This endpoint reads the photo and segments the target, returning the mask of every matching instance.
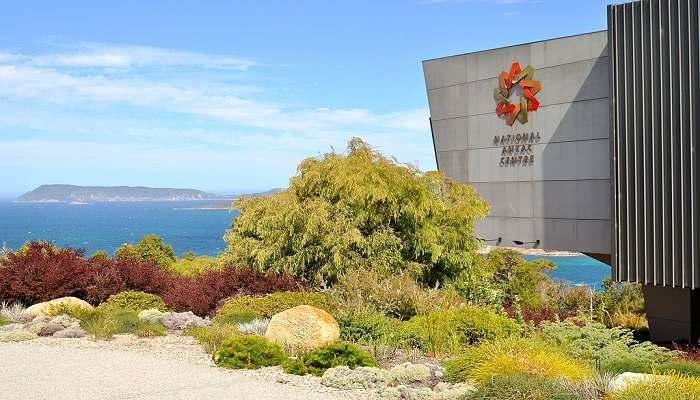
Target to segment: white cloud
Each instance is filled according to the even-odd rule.
[[[136,67],[165,66],[195,67],[202,68],[245,70],[257,64],[252,61],[242,58],[187,51],[174,50],[147,46],[117,45],[111,45],[95,43],[82,43],[68,46],[68,48],[61,51],[38,55],[24,55],[13,53],[0,53],[0,63],[10,61],[21,61],[27,64],[45,67],[113,68],[120,69]]]

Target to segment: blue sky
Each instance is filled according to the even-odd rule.
[[[0,192],[19,193],[44,183],[66,183],[86,185],[142,185],[164,187],[189,187],[221,192],[245,192],[284,186],[300,160],[332,150],[342,151],[349,137],[358,135],[387,154],[425,169],[435,169],[421,60],[559,36],[606,29],[606,0],[529,0],[219,1],[63,1],[3,1],[0,21]]]

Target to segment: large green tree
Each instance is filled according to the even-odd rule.
[[[345,154],[329,153],[320,158],[310,158],[301,162],[287,190],[263,197],[240,197],[234,205],[241,211],[224,237],[228,245],[224,258],[234,262],[249,265],[259,270],[290,274],[316,284],[331,284],[342,272],[355,268],[371,268],[383,273],[409,272],[424,283],[432,285],[471,269],[478,261],[475,251],[480,243],[474,235],[474,222],[488,213],[488,205],[471,186],[459,183],[438,172],[422,172],[412,165],[404,165],[382,155],[360,139],[352,138]]]

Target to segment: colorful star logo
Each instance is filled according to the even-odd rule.
[[[507,125],[512,126],[516,119],[522,124],[528,123],[528,111],[536,111],[539,107],[540,103],[535,96],[541,89],[541,85],[540,81],[533,80],[534,72],[533,66],[529,65],[524,69],[521,70],[519,62],[514,62],[511,67],[510,72],[502,71],[498,77],[499,87],[494,90],[494,96],[497,102],[496,112],[499,117],[504,117]],[[509,99],[511,93],[516,86],[520,86],[522,93],[519,103],[511,103]]]

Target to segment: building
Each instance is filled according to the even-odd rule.
[[[646,0],[608,6],[608,30],[423,61],[431,118],[432,134],[438,168],[457,180],[474,185],[492,207],[491,214],[477,225],[477,234],[489,244],[511,246],[515,243],[540,248],[580,251],[612,265],[612,277],[619,282],[639,282],[643,287],[653,341],[697,340],[700,335],[700,267],[696,145],[700,131],[699,5],[697,0]]]

